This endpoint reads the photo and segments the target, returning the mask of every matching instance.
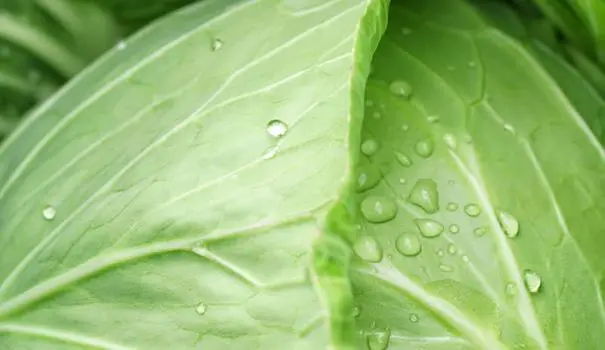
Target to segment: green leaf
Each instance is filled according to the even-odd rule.
[[[372,188],[363,187],[357,197],[361,246],[353,263],[354,298],[359,311],[358,324],[374,348],[404,349],[599,349],[605,340],[605,317],[602,294],[605,265],[601,252],[605,244],[605,152],[574,107],[581,92],[568,98],[564,91],[522,44],[483,22],[482,17],[465,2],[448,0],[417,1],[393,4],[386,33],[375,56],[368,91],[362,140],[376,140],[378,151],[368,157],[363,155],[356,176],[364,180],[370,172],[381,174]],[[384,202],[398,206],[394,218],[378,223],[368,217],[383,212]],[[393,93],[392,85],[404,82],[412,89],[406,98]],[[381,259],[367,259],[368,249],[381,252]],[[369,198],[380,205],[369,211],[363,203]],[[590,85],[573,82],[574,87],[592,93]]]
[[[95,64],[34,112],[0,149],[0,341],[5,348],[202,349],[355,349],[358,335],[353,327],[352,296],[347,276],[350,251],[344,230],[350,220],[337,221],[341,211],[332,208],[348,183],[352,170],[349,146],[359,142],[366,79],[372,54],[386,25],[386,1],[339,0],[333,1],[246,1],[206,0],[144,30]]]

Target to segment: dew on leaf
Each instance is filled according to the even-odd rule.
[[[482,211],[481,212],[481,208],[478,205],[474,204],[468,204],[464,206],[464,211],[468,216],[472,217],[476,217],[480,215]]]
[[[497,216],[500,224],[506,236],[510,238],[514,238],[518,236],[519,232],[519,223],[517,219],[511,214],[503,211],[498,211]]]
[[[266,160],[272,159],[276,155],[278,151],[278,147],[276,146],[271,146],[273,147],[269,147],[267,150],[266,149],[262,155],[262,158]]]
[[[376,119],[380,119],[381,117],[381,113],[377,111],[375,111],[374,113],[373,111],[372,117]]]
[[[127,45],[125,41],[121,40],[116,44],[116,48],[118,51],[122,51],[126,49]]]
[[[442,263],[439,267],[439,269],[443,272],[452,272],[453,270],[453,268],[447,265],[443,264]]]
[[[504,127],[505,130],[511,133],[515,134],[516,131],[514,127],[510,124],[505,124]]]
[[[404,167],[410,167],[413,163],[410,157],[409,158],[406,154],[399,152],[395,152],[395,156],[398,162]]]
[[[420,156],[424,158],[428,158],[429,157],[433,154],[434,150],[434,141],[431,139],[423,139],[418,142],[415,147],[416,153]]]
[[[446,207],[447,210],[451,212],[452,212],[456,211],[459,207],[459,205],[457,203],[453,202],[449,202]]]
[[[473,232],[475,236],[480,237],[484,236],[488,231],[489,230],[485,227],[479,227],[475,229],[474,230]]]
[[[440,223],[434,220],[430,219],[416,219],[415,222],[422,235],[428,238],[433,238],[439,236],[444,230],[444,226]]]
[[[431,214],[437,212],[439,209],[439,198],[438,194],[437,185],[432,179],[419,179],[416,183],[410,193],[408,199],[409,202],[423,209],[427,213]]]
[[[455,234],[459,232],[460,231],[460,227],[456,224],[451,224],[449,227],[449,232]]]
[[[269,135],[275,138],[280,138],[286,135],[288,131],[288,125],[284,122],[280,120],[275,119],[270,121],[267,124],[266,129]]]
[[[449,244],[447,250],[450,255],[454,255],[456,254],[458,250],[457,247],[453,244]]]
[[[373,100],[368,99],[368,100],[365,101],[365,103],[367,107],[371,107],[375,105],[374,104]]]
[[[397,238],[396,243],[396,248],[398,252],[405,256],[409,256],[410,257],[418,255],[421,252],[422,248],[421,242],[415,234],[408,233],[404,233]]]
[[[436,251],[436,255],[439,257],[443,257],[445,254],[443,250],[441,249],[437,249]]]
[[[514,283],[507,283],[505,287],[505,291],[506,295],[511,296],[512,296],[516,295],[517,291],[517,289]]]
[[[361,310],[359,306],[354,306],[352,309],[352,315],[353,317],[357,317],[361,314]]]
[[[203,303],[199,303],[196,307],[195,310],[198,315],[204,315],[206,313],[207,309],[207,305]]]
[[[411,314],[410,314],[409,318],[410,322],[414,323],[418,323],[419,321],[419,316],[417,314],[413,313]]]
[[[438,123],[440,121],[440,117],[436,115],[431,115],[427,117],[427,121],[430,123]]]
[[[218,51],[223,47],[224,43],[221,39],[217,38],[214,38],[211,44],[211,50],[214,52]]]
[[[386,350],[389,344],[391,334],[389,329],[385,329],[383,330],[374,330],[373,333],[368,335],[367,340],[368,350]]]
[[[381,246],[373,237],[369,236],[361,236],[355,241],[353,248],[356,255],[366,262],[371,262],[373,263],[381,261],[383,256],[383,251]]]
[[[370,189],[375,187],[380,181],[382,177],[381,173],[377,168],[370,166],[366,166],[361,169],[357,178],[357,191],[362,192]]]
[[[443,136],[443,139],[446,144],[449,148],[454,149],[457,147],[457,142],[456,137],[452,134],[451,134],[448,133]]]
[[[525,285],[527,289],[530,293],[537,293],[540,289],[542,284],[542,280],[540,276],[535,272],[531,270],[525,270],[523,274],[523,277]]]
[[[468,263],[469,261],[469,260],[468,256],[464,255],[461,257],[461,258],[463,262]]]
[[[396,81],[391,82],[389,86],[389,89],[394,95],[399,96],[405,98],[409,98],[412,93],[412,86],[408,83],[404,81],[398,80],[394,80]]]
[[[367,196],[361,203],[361,211],[366,220],[370,222],[376,223],[380,223],[388,221],[394,218],[397,212],[397,204],[392,200],[388,198],[379,196]]]
[[[373,139],[366,139],[361,145],[361,152],[367,156],[372,156],[376,154],[378,150],[379,146],[377,141]]]
[[[409,130],[409,126],[407,124],[403,124],[401,127],[402,132],[403,131],[405,131]]]
[[[474,61],[469,61],[468,64],[469,68],[475,68],[476,66],[476,62]]]
[[[399,178],[399,180],[398,180],[400,184],[404,184],[408,181],[404,178]]]
[[[56,215],[56,210],[54,207],[50,206],[46,206],[42,211],[42,215],[45,220],[51,221],[55,219]]]

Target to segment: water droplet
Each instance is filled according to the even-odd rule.
[[[418,155],[424,158],[428,158],[429,157],[433,154],[434,150],[434,141],[431,139],[423,139],[417,143],[415,148]]]
[[[404,184],[408,181],[404,178],[399,178],[399,182],[400,184]]]
[[[469,61],[468,64],[469,68],[475,68],[476,66],[476,62],[474,61]]]
[[[444,264],[441,264],[439,267],[439,269],[443,272],[451,272],[453,271],[452,267],[449,266]]]
[[[416,219],[415,222],[422,235],[428,238],[438,237],[444,230],[444,226],[440,223],[431,219]]]
[[[368,166],[360,170],[357,180],[357,191],[362,192],[370,189],[375,187],[381,180],[382,176],[378,169],[374,167]]]
[[[410,167],[413,163],[410,157],[409,157],[403,153],[397,152],[395,152],[395,156],[398,162],[404,167]]]
[[[377,111],[375,111],[374,113],[373,111],[372,117],[376,119],[380,119],[381,117],[381,113]]]
[[[404,131],[408,131],[409,130],[409,126],[407,124],[403,124],[401,128],[403,132]]]
[[[427,117],[427,121],[430,123],[438,123],[440,121],[440,117],[436,115],[432,115]]]
[[[457,147],[457,141],[454,135],[448,133],[443,136],[443,139],[446,144],[449,148],[454,149]]]
[[[475,236],[480,237],[484,236],[488,231],[489,230],[485,227],[481,227],[474,229],[474,231],[473,231]]]
[[[394,80],[389,86],[391,93],[404,98],[409,98],[409,97],[412,93],[412,88],[410,84],[406,82],[398,80]]]
[[[503,211],[499,211],[497,215],[498,216],[498,220],[500,224],[503,229],[506,236],[510,238],[514,238],[518,236],[519,232],[519,223],[516,218],[512,215],[508,213]]]
[[[505,130],[514,134],[515,134],[516,131],[514,127],[510,124],[505,124],[504,127]]]
[[[456,224],[451,224],[449,227],[449,232],[453,234],[455,234],[459,232],[460,231],[460,227]]]
[[[416,183],[410,193],[408,199],[409,202],[421,208],[428,213],[436,213],[439,209],[439,198],[438,194],[437,185],[432,179],[419,179]]]
[[[405,256],[409,256],[409,257],[418,255],[421,252],[422,248],[421,242],[415,234],[405,233],[398,237],[396,241],[396,248],[398,252]]]
[[[456,254],[458,250],[457,247],[453,244],[449,244],[447,250],[450,255],[454,255]]]
[[[224,43],[221,39],[215,38],[212,42],[211,46],[211,50],[214,52],[218,51],[223,47]]]
[[[472,217],[476,217],[480,215],[482,211],[481,212],[481,208],[478,205],[474,204],[467,204],[466,206],[465,204],[464,210],[466,214]]]
[[[511,283],[507,283],[505,287],[505,291],[506,295],[511,296],[512,296],[516,295],[517,291],[515,284]]]
[[[376,154],[378,150],[379,146],[377,141],[372,139],[369,139],[364,141],[361,145],[361,152],[367,156],[372,156]]]
[[[446,207],[447,210],[451,212],[452,212],[456,211],[459,207],[459,205],[457,203],[453,202],[449,202]]]
[[[353,317],[357,317],[361,314],[361,310],[359,306],[354,306],[352,309],[352,313]]]
[[[374,238],[370,236],[362,236],[358,238],[353,247],[355,254],[365,261],[374,263],[382,260],[383,252],[382,248],[378,242]]]
[[[455,69],[455,67],[451,65],[448,65],[447,68],[447,70],[452,71],[456,70]]]
[[[288,131],[288,125],[284,122],[280,120],[274,119],[276,120],[272,120],[267,123],[266,129],[270,136],[274,137],[275,138],[280,138],[286,135]]]
[[[125,41],[121,40],[116,44],[116,48],[118,51],[122,51],[126,49],[127,47],[127,45]]]
[[[266,150],[265,151],[262,156],[263,159],[268,160],[272,158],[276,155],[278,151],[278,147],[277,146],[274,146],[270,147]]]
[[[463,262],[468,263],[469,261],[469,260],[468,256],[464,255],[461,257],[461,258]]]
[[[371,107],[374,106],[374,102],[372,100],[368,99],[367,98],[366,103],[365,101],[367,107]]]
[[[374,196],[368,196],[362,201],[361,206],[361,210],[364,217],[370,222],[376,223],[380,223],[388,221],[394,218],[397,212],[397,207],[396,203],[392,200],[384,197]]]
[[[443,257],[445,254],[443,250],[441,249],[437,249],[436,251],[436,255],[439,257]]]
[[[384,350],[388,347],[390,339],[390,329],[385,329],[383,330],[375,330],[372,334],[368,335],[367,340],[368,350]]]
[[[206,313],[207,309],[207,305],[203,303],[199,303],[196,307],[195,310],[198,315],[204,315]]]
[[[412,33],[412,30],[410,28],[404,27],[401,30],[402,34],[404,35],[408,35]]]
[[[409,318],[410,322],[414,323],[418,323],[419,321],[419,316],[417,314],[413,313],[411,314],[410,314]]]
[[[54,207],[50,206],[47,206],[43,209],[42,214],[43,218],[46,220],[50,221],[55,219],[56,215],[56,210]]]
[[[527,289],[530,293],[536,293],[540,290],[542,283],[541,277],[535,272],[530,270],[525,270],[523,274],[523,277],[525,285]]]

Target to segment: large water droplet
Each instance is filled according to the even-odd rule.
[[[397,206],[395,202],[389,198],[377,196],[368,196],[362,201],[361,206],[361,210],[363,215],[367,221],[375,223],[380,223],[388,221],[394,218],[397,212]]]
[[[419,179],[416,183],[410,193],[408,200],[411,203],[421,208],[428,213],[436,213],[439,209],[439,198],[438,194],[437,185],[432,179]]]
[[[459,232],[460,231],[460,227],[456,224],[451,224],[449,227],[449,232],[453,234],[455,234]]]
[[[388,347],[390,339],[390,329],[385,329],[383,330],[374,330],[372,334],[368,335],[367,341],[368,349],[371,350],[384,350]]]
[[[476,217],[480,215],[482,211],[481,212],[481,208],[478,205],[474,204],[467,204],[466,206],[465,204],[464,210],[466,214],[472,217]]]
[[[224,43],[221,39],[217,38],[216,38],[212,41],[211,46],[211,50],[214,52],[218,51],[223,47]]]
[[[42,215],[44,219],[50,221],[55,219],[56,215],[56,210],[54,207],[50,206],[45,206],[47,207],[43,208]]]
[[[266,129],[269,135],[275,138],[280,138],[286,135],[288,131],[288,125],[284,122],[280,120],[275,119],[268,122],[267,125]]]
[[[497,215],[500,224],[506,236],[510,238],[514,238],[518,236],[519,232],[519,223],[516,218],[512,215],[508,213],[503,211],[499,211]]]
[[[414,323],[418,323],[419,321],[419,316],[417,314],[413,313],[411,314],[410,314],[409,318],[410,322]]]
[[[360,236],[356,241],[353,246],[355,254],[365,261],[374,263],[382,260],[383,255],[383,251],[380,245],[373,237],[369,236]]]
[[[396,248],[398,252],[405,256],[416,256],[421,252],[422,248],[421,242],[415,234],[405,233],[398,237],[396,241]]]
[[[423,139],[418,142],[415,147],[416,153],[420,156],[424,158],[428,158],[429,157],[433,154],[434,150],[434,141],[431,139]]]
[[[440,223],[434,220],[430,219],[416,219],[415,222],[422,235],[428,238],[438,237],[444,230],[444,226]]]
[[[410,167],[413,163],[410,157],[409,157],[403,153],[397,152],[395,152],[395,156],[398,162],[404,167]]]
[[[412,88],[410,84],[406,82],[398,80],[394,80],[389,86],[390,91],[395,95],[405,98],[409,98],[409,97],[412,93]]]
[[[377,153],[379,146],[377,141],[372,139],[368,139],[363,142],[361,146],[361,152],[367,156],[372,156]]]
[[[195,309],[196,313],[200,315],[204,315],[206,313],[207,309],[207,305],[203,303],[199,303],[196,307]]]
[[[527,289],[530,293],[536,293],[540,290],[542,283],[541,277],[535,272],[531,270],[525,270],[523,274],[523,277],[525,285]]]

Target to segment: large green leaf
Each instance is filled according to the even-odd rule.
[[[362,232],[354,246],[357,254],[353,275],[355,299],[360,311],[358,323],[371,347],[391,349],[600,349],[605,341],[605,315],[603,306],[605,225],[605,152],[560,88],[523,45],[490,26],[465,2],[448,0],[416,1],[392,7],[387,31],[373,60],[361,148],[364,155],[358,168],[358,216]]]
[[[341,227],[330,222],[339,218],[337,209],[328,224],[325,216],[351,176],[350,144],[357,149],[366,81],[371,55],[386,24],[386,1],[347,0],[319,1],[244,1],[208,0],[172,16],[137,35],[81,75],[29,117],[0,151],[0,349],[61,349],[92,348],[115,349],[287,349],[356,348],[351,308],[352,296],[346,276],[350,249],[339,236]]]

